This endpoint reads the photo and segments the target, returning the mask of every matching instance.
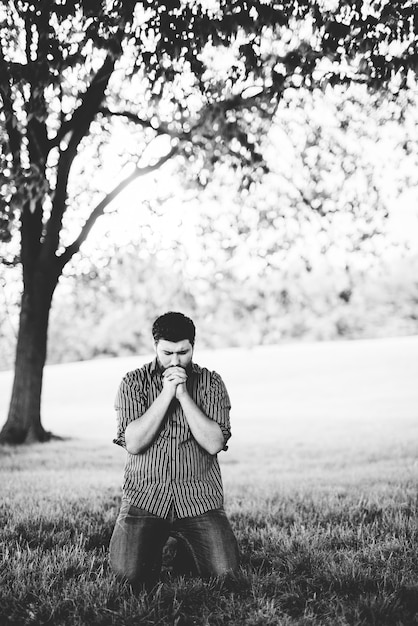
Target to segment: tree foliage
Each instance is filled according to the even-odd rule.
[[[172,138],[170,156],[176,153],[207,167],[224,156],[252,166],[262,158],[257,145],[258,136],[251,133],[251,113],[263,111],[268,116],[286,88],[312,88],[357,81],[366,83],[374,89],[389,87],[397,92],[407,86],[408,76],[417,69],[417,21],[412,2],[296,2],[270,3],[236,0],[205,3],[172,1],[168,2],[42,2],[21,0],[7,3],[0,13],[0,62],[2,110],[2,172],[1,221],[3,240],[10,238],[15,216],[25,206],[33,217],[28,220],[37,230],[37,245],[56,253],[64,211],[60,197],[66,192],[73,161],[91,141],[91,135],[100,135],[103,141],[113,128],[110,118],[119,117],[146,130],[136,157],[159,134]],[[76,252],[93,222],[114,196],[110,194],[91,211],[84,230],[59,256],[61,266]],[[224,48],[224,67],[215,51]],[[131,177],[139,174],[143,166],[138,166]]]

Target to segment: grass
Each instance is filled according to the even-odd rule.
[[[263,391],[262,413],[253,396],[248,406],[243,361],[236,382],[241,384],[241,394],[233,393],[235,412],[230,450],[220,456],[225,487],[227,510],[241,547],[241,569],[236,575],[210,581],[171,577],[168,550],[162,580],[151,594],[133,595],[128,586],[117,580],[107,564],[107,548],[119,506],[124,454],[120,448],[93,436],[98,427],[91,428],[89,439],[71,439],[21,448],[0,448],[0,626],[34,626],[42,624],[61,626],[222,625],[246,626],[345,625],[405,626],[418,624],[418,544],[417,445],[418,437],[416,367],[412,349],[407,360],[404,342],[397,353],[390,343],[390,376],[382,387],[384,364],[382,343],[377,344],[381,351],[368,371],[365,358],[357,359],[354,344],[344,346],[346,363],[352,349],[350,388],[343,397],[347,369],[339,381],[334,373],[332,393],[339,403],[319,405],[325,385],[310,407],[314,385],[306,382],[318,357],[313,349],[302,376],[298,363],[304,355],[302,348],[292,362],[290,349],[286,353],[286,368],[279,361],[281,393]],[[81,399],[76,422],[60,414],[68,433],[72,424],[79,424],[83,405],[94,406],[81,384],[90,365],[83,364],[76,387]],[[276,361],[273,351],[267,364],[265,352],[257,365],[270,372]],[[54,388],[58,400],[64,388],[58,380]],[[367,396],[360,394],[365,375],[368,381]],[[68,366],[61,366],[50,374],[60,371],[68,379]],[[305,401],[298,388],[311,390]],[[231,386],[234,370],[231,358]],[[382,371],[376,373],[376,359]],[[355,393],[357,406],[349,395]],[[74,376],[78,366],[71,365]]]
[[[86,441],[55,442],[24,449],[3,448],[1,458],[2,491],[1,518],[0,622],[2,626],[47,624],[62,625],[212,625],[227,624],[255,626],[277,625],[418,624],[418,500],[416,488],[416,464],[410,432],[404,431],[405,447],[369,461],[357,457],[359,474],[343,471],[350,459],[339,465],[332,454],[319,460],[312,449],[311,459],[293,456],[293,464],[273,455],[264,469],[264,481],[260,481],[260,466],[266,456],[258,449],[247,464],[246,459],[224,457],[223,470],[229,514],[240,544],[242,560],[239,574],[222,579],[207,581],[170,577],[168,561],[165,576],[153,593],[134,596],[126,585],[116,580],[107,563],[107,548],[118,509],[123,457],[119,449]],[[317,472],[310,471],[314,459]],[[336,472],[329,470],[332,461]]]

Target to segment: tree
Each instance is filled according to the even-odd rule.
[[[54,291],[66,265],[74,258],[95,223],[116,196],[134,179],[160,167],[173,158],[196,170],[198,182],[204,186],[217,162],[229,162],[240,172],[243,187],[266,169],[258,144],[285,89],[315,89],[359,81],[375,89],[390,89],[395,93],[408,87],[408,80],[417,67],[417,22],[411,1],[380,2],[340,1],[338,5],[298,0],[275,3],[222,0],[198,3],[186,0],[168,0],[164,2],[108,0],[10,0],[0,9],[1,185],[0,223],[3,243],[8,245],[6,263],[22,263],[23,287],[13,389],[8,418],[0,435],[0,442],[17,443],[46,440],[51,436],[42,428],[40,410],[43,368],[45,363],[49,314]],[[124,156],[131,161],[131,171],[103,195],[92,174],[80,184],[80,178],[93,162],[97,168],[106,145],[119,123],[129,124],[138,136],[137,148]],[[156,157],[149,148],[157,137],[166,137],[168,150]]]

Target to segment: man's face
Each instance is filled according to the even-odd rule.
[[[159,363],[163,370],[173,366],[179,366],[185,369],[191,362],[193,354],[193,347],[189,340],[187,339],[176,342],[160,339],[155,345],[156,355]]]

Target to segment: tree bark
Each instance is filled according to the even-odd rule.
[[[17,344],[14,381],[8,417],[0,434],[0,443],[17,444],[48,441],[52,435],[44,429],[41,423],[41,395],[44,365],[46,360],[48,323],[53,294],[59,277],[45,272],[35,271],[30,279],[26,281],[22,297],[19,330]]]

